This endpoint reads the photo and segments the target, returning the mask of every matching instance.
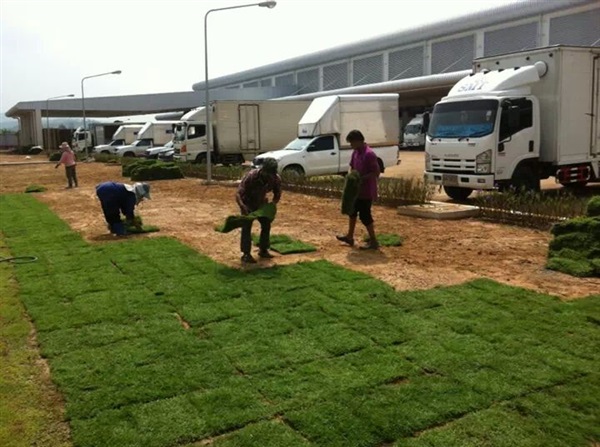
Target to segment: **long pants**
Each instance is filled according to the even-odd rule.
[[[76,165],[72,165],[74,166],[67,166],[65,167],[66,175],[68,182],[68,186],[71,187],[75,186],[77,188],[78,184],[76,173]]]
[[[269,249],[270,245],[270,237],[271,221],[267,218],[257,218],[261,226],[260,238],[259,243],[259,248],[261,251],[265,251]],[[251,239],[252,220],[242,226],[241,231],[241,250],[243,254],[251,254],[252,237]]]
[[[125,227],[121,220],[121,216],[120,209],[116,204],[101,200],[101,205],[104,216],[107,223],[109,227],[110,232],[114,234],[121,235],[127,234],[126,233]]]

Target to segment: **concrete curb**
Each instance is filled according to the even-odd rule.
[[[427,202],[429,203],[418,205],[402,206],[398,207],[398,213],[405,216],[444,220],[455,220],[479,216],[480,211],[479,208],[475,206],[466,205],[442,202]]]

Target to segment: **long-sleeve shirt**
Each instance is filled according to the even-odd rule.
[[[278,202],[281,196],[281,179],[279,175],[262,175],[261,170],[255,169],[247,173],[243,178],[238,188],[238,194],[243,204],[247,207],[250,212],[254,211],[258,209],[267,202],[267,192],[273,192],[273,201]]]
[[[96,193],[102,205],[105,215],[111,215],[118,216],[120,212],[128,219],[134,219],[134,210],[137,202],[136,195],[132,192],[128,191],[123,184],[114,182],[104,182],[96,186]]]
[[[58,163],[59,164],[63,164],[67,167],[73,166],[76,165],[75,156],[74,152],[71,150],[64,150]]]

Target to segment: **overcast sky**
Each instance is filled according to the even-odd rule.
[[[85,80],[85,97],[183,91],[190,91],[193,83],[204,80],[204,51],[203,18],[208,9],[254,2],[221,0],[1,0],[0,4],[1,30],[1,97],[0,110],[3,114],[19,101],[42,100],[64,94],[81,95],[81,79],[86,76],[121,69],[123,74]],[[209,17],[209,76],[213,78],[352,42],[515,2],[511,0],[278,0],[275,9],[253,7],[236,10],[212,12]]]

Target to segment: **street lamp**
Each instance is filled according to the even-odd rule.
[[[208,16],[211,12],[235,9],[257,6],[271,9],[276,6],[276,1],[264,1],[264,2],[248,4],[212,9],[205,14],[204,21],[204,33],[205,55],[205,93],[206,127],[207,149],[206,161],[207,165],[207,183],[212,182],[211,169],[212,132],[211,119],[211,108],[209,102],[209,86],[208,63],[208,45],[207,22]]]
[[[50,137],[49,116],[49,101],[55,99],[66,98],[76,96],[73,94],[70,94],[66,95],[62,95],[48,98],[46,101],[46,129],[47,144],[46,151],[49,151],[50,147]]]
[[[108,72],[89,76],[82,78],[81,83],[82,108],[83,122],[83,126],[84,136],[86,148],[86,156],[90,157],[89,156],[87,145],[86,119],[85,112],[84,86],[84,80],[91,78],[97,77],[114,74],[120,74],[123,72],[120,70],[115,70],[117,71]]]

